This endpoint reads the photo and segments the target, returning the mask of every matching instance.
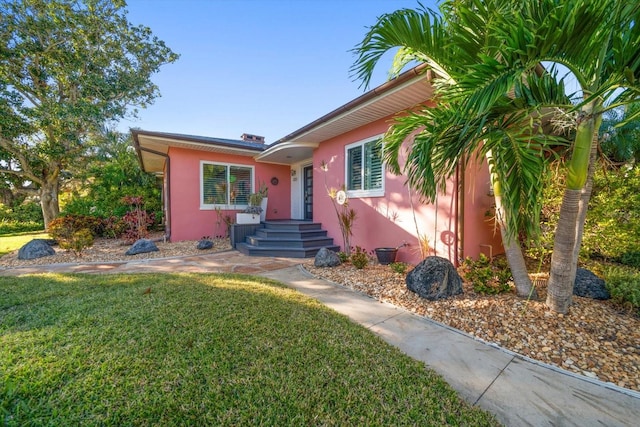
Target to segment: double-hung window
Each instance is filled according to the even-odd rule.
[[[376,137],[345,146],[345,154],[346,164],[345,168],[346,176],[346,187],[348,196],[353,197],[375,197],[384,196],[384,168],[382,158],[381,137]]]
[[[200,200],[201,209],[212,209],[216,208],[231,209],[244,209],[248,204],[249,200],[249,196],[253,191],[253,179],[254,171],[253,167],[248,166],[208,162],[202,161],[200,165],[200,179],[201,183],[200,190],[201,195]]]

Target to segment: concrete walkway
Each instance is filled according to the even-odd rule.
[[[640,394],[614,385],[583,377],[482,342],[454,329],[338,285],[311,276],[298,265],[299,261],[295,259],[246,257],[234,251],[209,255],[140,261],[86,264],[63,264],[0,270],[0,275],[17,275],[47,272],[100,273],[183,272],[231,272],[255,274],[280,281],[313,298],[367,328],[408,355],[423,362],[441,375],[466,400],[495,414],[502,423],[508,426],[640,426]]]

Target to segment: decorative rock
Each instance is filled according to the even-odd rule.
[[[23,260],[29,260],[49,256],[55,255],[55,250],[51,246],[51,240],[43,239],[34,239],[22,246],[19,250],[18,255],[18,259]]]
[[[433,256],[425,259],[419,264],[407,275],[406,280],[407,288],[420,296],[429,300],[433,300],[444,299],[462,293],[462,280],[452,263],[443,257]]]
[[[134,255],[142,253],[154,252],[159,250],[155,244],[155,243],[148,239],[139,239],[126,251],[125,255]]]
[[[197,249],[202,250],[211,249],[213,246],[213,242],[209,240],[200,240],[197,245]]]
[[[331,250],[326,248],[321,248],[318,252],[315,257],[314,264],[315,267],[333,267],[337,266],[341,264],[341,262],[337,254]]]
[[[575,280],[573,294],[578,296],[601,300],[610,299],[610,294],[605,285],[605,281],[590,271],[583,268],[578,268],[576,272],[576,278]]]

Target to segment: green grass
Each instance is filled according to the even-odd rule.
[[[240,275],[143,274],[133,275],[47,275],[0,278],[0,425],[265,425],[272,426],[305,425],[498,425],[491,415],[465,403],[439,376],[356,324],[299,293],[270,280]]]
[[[41,233],[25,232],[27,233],[19,233],[0,235],[0,257],[15,250],[20,248],[25,244],[33,239],[39,238],[46,239],[50,238],[48,233],[39,232]]]

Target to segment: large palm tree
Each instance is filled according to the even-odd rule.
[[[487,30],[503,41],[500,48],[501,56],[499,63],[485,61],[470,72],[466,84],[470,89],[465,95],[470,107],[482,99],[486,106],[499,98],[496,94],[507,89],[511,83],[518,81],[541,61],[560,64],[570,70],[579,87],[583,99],[575,104],[558,106],[570,113],[575,113],[575,136],[571,142],[571,155],[566,165],[566,186],[555,236],[547,298],[547,305],[555,311],[566,313],[571,302],[579,252],[589,199],[602,114],[613,108],[635,102],[640,98],[640,25],[640,4],[623,0],[532,0],[518,3],[517,14],[496,16]]]
[[[537,104],[524,101],[515,102],[515,92],[507,93],[493,105],[493,111],[483,117],[461,121],[457,110],[461,107],[460,84],[471,65],[482,63],[478,53],[493,51],[497,42],[485,29],[496,10],[489,8],[465,14],[453,13],[452,4],[444,3],[441,16],[421,6],[418,10],[402,10],[382,16],[355,51],[359,56],[353,68],[354,73],[367,85],[375,67],[385,52],[399,47],[390,74],[395,77],[407,64],[425,63],[434,71],[431,82],[436,88],[439,105],[437,109],[425,108],[399,117],[384,137],[385,158],[389,167],[394,173],[406,173],[410,185],[429,201],[433,201],[438,191],[442,190],[462,159],[470,159],[483,154],[489,163],[496,209],[496,220],[499,227],[518,295],[525,297],[536,297],[516,235],[524,227],[532,234],[540,222],[536,219],[540,209],[541,176],[546,165],[543,154],[546,141],[537,131],[541,115],[536,113]],[[406,163],[400,166],[399,153],[407,139],[412,139]],[[519,133],[511,132],[511,128],[519,128]],[[530,120],[535,115],[539,120]]]
[[[371,30],[357,50],[360,54],[354,69],[365,80],[384,41],[394,40],[400,47],[393,70],[398,71],[409,59],[427,62],[442,72],[443,61],[434,63],[433,58],[445,58],[448,64],[461,64],[464,69],[439,88],[439,109],[448,110],[449,122],[431,125],[433,130],[428,138],[435,147],[436,137],[445,130],[448,140],[477,150],[477,144],[469,144],[471,138],[490,136],[483,144],[490,144],[493,157],[490,164],[501,186],[506,218],[507,235],[514,235],[522,214],[539,205],[538,201],[521,199],[539,196],[535,183],[519,186],[515,181],[539,176],[540,164],[529,160],[534,159],[530,150],[541,152],[545,142],[542,121],[550,106],[575,115],[571,154],[566,170],[566,189],[555,239],[546,305],[556,311],[565,313],[570,305],[583,226],[590,193],[590,184],[602,112],[638,100],[640,93],[640,25],[640,5],[624,0],[530,0],[519,2],[504,0],[452,0],[441,3],[442,19],[433,18],[437,25],[411,29],[401,22],[386,26],[384,31]],[[580,86],[583,99],[575,105],[567,102],[553,66],[548,73],[538,73],[541,62],[562,64],[570,70]],[[441,151],[458,162],[457,149],[446,148]],[[434,42],[420,33],[447,36]],[[408,173],[421,173],[418,162]],[[529,126],[522,113],[529,109]],[[424,114],[424,120],[434,120],[434,115]],[[433,54],[444,49],[448,50],[440,57]],[[388,16],[408,14],[401,10]],[[380,21],[392,22],[385,15]],[[510,126],[496,126],[507,121]],[[431,43],[420,44],[425,39]]]

